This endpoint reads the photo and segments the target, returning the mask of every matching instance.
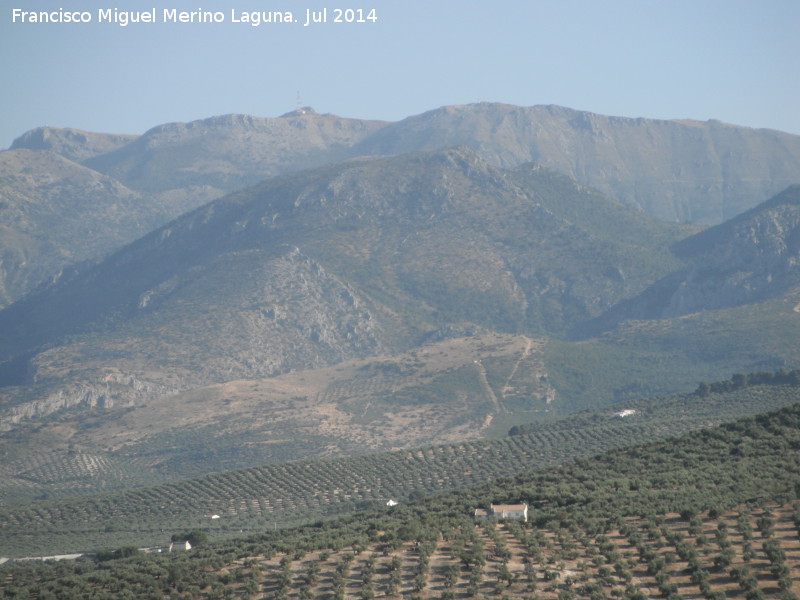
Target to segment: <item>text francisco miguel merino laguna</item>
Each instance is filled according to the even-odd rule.
[[[305,26],[317,23],[374,23],[378,20],[376,8],[339,8],[314,10],[306,9],[304,15],[290,11],[239,11],[231,8],[229,13],[200,9],[193,11],[182,11],[172,8],[158,10],[154,8],[142,11],[123,11],[116,8],[100,9],[93,11],[74,11],[61,9],[50,11],[29,11],[18,8],[12,8],[12,22],[34,24],[54,23],[61,24],[98,23],[110,23],[122,26],[139,23],[245,23],[253,26],[278,23],[301,23]]]

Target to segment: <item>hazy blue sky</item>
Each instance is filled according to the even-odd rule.
[[[358,0],[347,3],[297,0],[215,0],[188,2],[181,0],[2,0],[0,19],[0,148],[6,148],[15,137],[36,126],[49,125],[107,132],[138,133],[165,122],[190,120],[234,112],[273,117],[294,109],[298,92],[305,106],[350,117],[396,120],[444,105],[494,100],[519,105],[556,104],[606,114],[634,117],[716,119],[754,127],[769,127],[800,134],[800,1],[674,0],[575,1],[499,0],[484,2],[465,0]],[[131,24],[126,27],[97,21],[98,7],[125,10],[155,9],[160,21],[164,9],[222,11],[225,24]],[[303,25],[307,8],[318,10],[327,5],[330,19],[334,7],[376,9],[378,23]],[[12,9],[90,11],[92,24],[12,24]],[[238,13],[259,10],[292,10],[302,23],[253,25],[231,23],[231,8]]]

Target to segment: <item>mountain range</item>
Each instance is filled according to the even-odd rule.
[[[85,167],[157,202],[161,224],[222,195],[275,176],[367,155],[394,155],[466,145],[494,167],[511,168],[530,162],[554,170],[663,220],[710,225],[720,223],[764,201],[800,179],[800,137],[772,130],[756,130],[717,122],[675,121],[611,117],[554,106],[520,107],[494,103],[443,107],[393,123],[337,117],[304,107],[274,119],[231,114],[192,122],[160,125],[139,136],[94,133],[42,126],[15,139],[10,150],[50,151],[69,161],[60,169]],[[141,202],[141,212],[118,201],[113,204],[119,211],[115,237],[96,249],[95,259],[134,239],[124,218],[153,222],[150,202]],[[15,194],[37,197],[36,185],[24,181],[25,161],[5,157],[2,177],[9,178],[13,188],[0,197],[12,212],[20,210]],[[2,249],[6,274],[27,270],[30,263],[44,263],[46,256],[28,252],[30,262],[20,258],[26,248],[10,234]],[[32,275],[18,278],[31,282],[17,285],[2,281],[7,303],[20,297],[43,278]],[[79,231],[61,251],[74,254],[83,247]],[[46,276],[56,275],[64,263],[48,267]],[[46,170],[43,166],[31,167],[30,174]],[[2,223],[15,223],[8,215]]]
[[[301,457],[338,455],[495,435],[517,424],[642,396],[683,391],[734,372],[795,367],[800,361],[800,268],[800,136],[722,124],[606,117],[553,106],[526,108],[484,103],[436,110],[395,123],[347,119],[303,109],[272,119],[234,115],[156,127],[138,137],[42,128],[24,135],[0,155],[2,293],[7,305],[0,313],[0,447],[12,478],[25,472],[32,456],[128,452],[142,456],[156,447],[161,459],[147,463],[153,477],[204,470],[197,443],[226,449],[225,469]]]

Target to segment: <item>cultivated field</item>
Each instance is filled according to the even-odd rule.
[[[597,529],[541,527],[514,521],[467,524],[452,529],[435,541],[395,543],[377,541],[334,550],[253,556],[227,564],[217,571],[223,584],[212,589],[187,589],[170,597],[212,598],[363,599],[379,597],[402,598],[531,598],[563,600],[569,598],[780,598],[785,592],[800,593],[800,507],[788,505],[743,506],[716,516],[705,513],[689,517],[671,513],[656,519],[629,519]]]

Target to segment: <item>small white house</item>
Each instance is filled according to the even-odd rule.
[[[621,418],[623,418],[635,415],[638,412],[634,409],[625,409],[614,413],[614,416]]]
[[[192,547],[189,541],[187,539],[186,541],[170,542],[167,547],[167,552],[179,551],[183,550],[187,551],[191,549]]]
[[[474,516],[479,519],[484,519],[493,516],[499,519],[519,519],[527,522],[528,505],[525,502],[520,504],[503,504],[497,505],[491,504],[489,510],[479,508],[475,510]]]

